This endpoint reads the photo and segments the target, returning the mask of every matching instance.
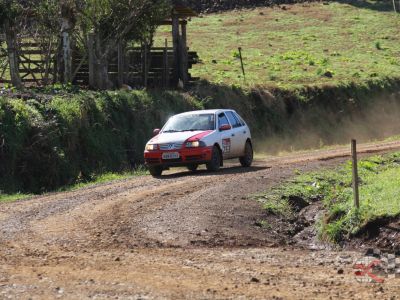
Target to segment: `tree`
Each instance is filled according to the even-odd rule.
[[[102,89],[107,89],[113,87],[108,76],[108,63],[111,56],[116,50],[118,43],[128,41],[147,41],[151,40],[157,26],[158,21],[162,20],[170,13],[171,5],[170,0],[67,0],[63,0],[63,6],[69,7],[69,11],[74,11],[77,28],[74,30],[80,33],[89,48],[89,35],[93,36],[93,51],[96,69],[95,88]]]
[[[59,32],[58,17],[58,13],[59,1],[55,0],[21,0],[17,1],[11,0],[0,0],[0,27],[6,36],[8,59],[10,67],[10,72],[12,84],[19,89],[23,88],[19,72],[20,63],[19,58],[18,39],[17,41],[18,34],[23,33],[33,36],[40,36],[45,39],[56,41]],[[45,60],[50,62],[51,58],[51,54],[48,50],[52,42],[44,41],[40,42],[46,49],[48,54]],[[45,78],[47,78],[50,63],[46,63],[47,68]],[[42,35],[41,32],[47,32],[46,36]]]
[[[22,11],[22,8],[20,4],[14,1],[10,0],[0,0],[0,28],[2,28],[6,36],[7,50],[10,69],[11,81],[16,88],[21,89],[22,87],[21,79],[19,75],[19,68],[18,53],[16,37],[16,33],[15,26]]]
[[[115,53],[118,43],[129,41],[143,41],[150,45],[158,22],[170,14],[171,5],[170,0],[37,0],[0,0],[0,24],[8,37],[7,41],[9,52],[10,66],[13,66],[12,76],[13,84],[18,87],[22,86],[18,71],[18,61],[16,37],[18,33],[39,34],[45,32],[49,39],[60,40],[64,32],[78,39],[85,48],[89,48],[89,36],[93,37],[94,58],[96,69],[94,73],[96,75],[94,88],[106,89],[112,86],[108,76],[108,63],[111,56]]]

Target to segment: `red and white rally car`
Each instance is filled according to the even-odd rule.
[[[234,110],[224,109],[217,110],[205,110],[188,112],[176,115],[170,118],[162,129],[154,129],[154,137],[146,144],[144,155],[145,162],[152,176],[161,176],[163,170],[176,166],[186,166],[190,171],[195,171],[200,164],[206,164],[208,171],[217,171],[223,164],[223,159],[239,158],[241,165],[248,168],[252,163],[253,159],[253,150],[250,129],[240,116]]]

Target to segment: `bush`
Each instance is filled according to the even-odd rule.
[[[38,193],[81,180],[85,181],[100,173],[123,171],[142,163],[142,151],[154,128],[162,125],[169,116],[182,111],[200,108],[200,104],[190,97],[174,92],[154,92],[134,91],[132,92],[83,92],[52,97],[48,100],[36,100],[32,99],[25,101],[20,99],[0,98],[0,189],[4,192],[28,191]]]

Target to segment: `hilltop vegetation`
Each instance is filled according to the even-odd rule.
[[[319,0],[185,0],[184,2],[186,3],[197,12],[206,12],[206,13],[237,9],[248,8],[252,8],[261,6],[265,7],[283,4],[291,4],[317,1]]]
[[[192,71],[193,75],[215,83],[243,86],[263,85],[268,87],[295,88],[311,85],[315,86],[347,84],[351,82],[357,84],[372,80],[380,80],[386,77],[400,78],[400,51],[398,47],[400,40],[398,30],[400,23],[399,15],[392,12],[391,2],[361,1],[350,1],[341,3],[335,2],[286,5],[284,10],[278,6],[205,15],[200,18],[194,18],[188,27],[189,45],[191,49],[197,51],[202,61]],[[243,78],[240,65],[238,47],[242,47],[246,74],[246,80]]]

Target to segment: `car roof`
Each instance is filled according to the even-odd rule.
[[[231,111],[235,111],[231,109],[212,109],[208,110],[201,110],[185,112],[177,115],[181,115],[198,114],[217,114],[222,112]]]

